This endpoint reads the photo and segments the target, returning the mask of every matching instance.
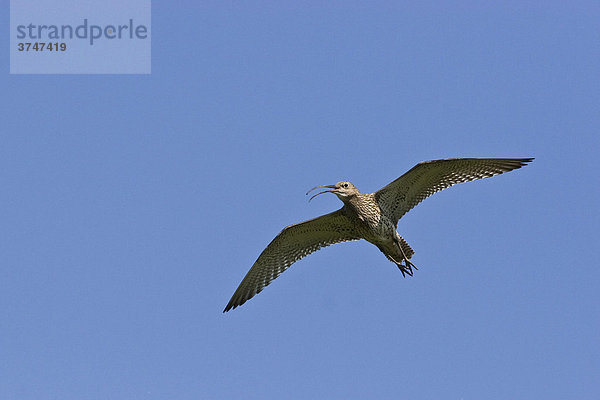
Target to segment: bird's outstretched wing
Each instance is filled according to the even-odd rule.
[[[325,215],[284,228],[272,241],[260,255],[235,292],[225,308],[224,312],[241,305],[261,291],[290,266],[295,262],[325,246],[341,242],[361,239],[356,234],[350,219],[346,216],[345,207],[339,210]]]
[[[375,193],[376,199],[381,209],[392,215],[396,223],[406,213],[426,198],[439,191],[458,183],[489,177],[520,168],[533,160],[533,158],[511,159],[492,158],[488,159],[480,158],[462,158],[460,159],[446,159],[421,162],[403,175]]]

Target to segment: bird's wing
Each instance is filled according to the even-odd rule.
[[[421,162],[403,175],[375,193],[376,198],[381,209],[386,211],[393,216],[395,223],[410,210],[426,198],[439,191],[458,183],[489,177],[520,168],[534,158],[508,159],[460,158],[462,159],[446,159]]]
[[[242,281],[225,308],[224,312],[241,305],[261,291],[290,266],[295,262],[325,246],[341,242],[361,239],[356,234],[350,219],[346,215],[344,208],[334,212],[284,228],[272,241],[260,255],[252,267]]]

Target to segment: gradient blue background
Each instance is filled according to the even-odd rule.
[[[0,160],[0,399],[369,399],[598,399],[600,394],[600,308],[598,250],[600,86],[600,7],[597,2],[503,2],[502,6],[476,2],[436,3],[337,2],[285,5],[263,2],[241,5],[214,1],[195,6],[153,2],[152,76],[10,76],[7,39],[2,45],[4,58]],[[374,246],[362,241],[328,247],[295,264],[262,293],[231,313],[221,312],[238,284],[264,247],[284,226],[337,209],[341,204],[332,194],[307,203],[306,189],[348,178],[366,193],[380,188],[422,160],[448,157],[537,157],[530,166],[505,175],[453,187],[426,200],[400,221],[399,230],[415,250],[416,275],[406,279]]]

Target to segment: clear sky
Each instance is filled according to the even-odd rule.
[[[2,43],[0,179],[0,398],[5,399],[547,399],[600,399],[600,271],[598,262],[600,113],[600,7],[598,2],[481,2],[425,3],[347,2],[279,4],[272,2],[193,2],[174,4],[154,1],[152,12],[152,75],[9,75],[8,40]],[[401,219],[398,229],[416,252],[412,260],[420,269],[408,279],[372,245],[363,241],[330,246],[298,262],[250,302],[224,315],[221,311],[260,252],[284,226],[333,211],[342,205],[332,194],[308,202],[305,193],[310,187],[349,179],[363,192],[375,191],[421,161],[450,157],[536,157],[530,166],[497,177],[455,186],[428,199]],[[8,22],[7,3],[0,16]]]

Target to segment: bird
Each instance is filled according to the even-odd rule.
[[[399,268],[403,276],[412,276],[417,268],[410,260],[415,252],[397,231],[398,221],[409,211],[426,198],[439,191],[459,183],[490,177],[520,168],[531,162],[535,158],[452,158],[421,162],[395,180],[373,193],[363,194],[349,181],[341,181],[333,185],[319,185],[308,191],[307,195],[320,187],[328,189],[315,194],[308,201],[324,193],[333,193],[343,202],[343,206],[338,210],[319,217],[285,227],[266,247],[241,282],[223,311],[224,313],[243,304],[260,292],[295,262],[324,247],[337,243],[364,239],[378,247],[385,257]]]

